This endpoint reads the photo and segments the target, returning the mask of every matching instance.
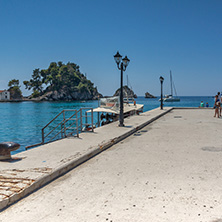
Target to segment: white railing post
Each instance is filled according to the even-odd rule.
[[[91,108],[91,122],[92,128],[92,132],[94,132],[93,125],[93,108]]]
[[[79,137],[79,133],[78,124],[78,112],[76,112],[76,127],[77,133],[77,137]]]
[[[64,129],[64,135],[66,138],[66,131],[65,118],[65,110],[63,110],[63,117],[64,125],[63,123]]]
[[[83,129],[82,124],[82,107],[80,110],[80,121],[81,133],[82,131],[82,127]]]

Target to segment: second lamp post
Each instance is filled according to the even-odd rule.
[[[163,87],[162,87],[164,79],[161,75],[159,79],[160,80],[161,86],[161,101],[160,99],[161,103],[161,106],[160,107],[162,111],[163,107]]]
[[[123,71],[125,71],[130,61],[127,57],[126,55],[122,60],[122,56],[121,56],[118,51],[114,57],[115,61],[117,64],[118,69],[121,70],[121,75],[120,92],[120,107],[119,122],[119,126],[122,127],[124,126],[124,122],[123,109]]]

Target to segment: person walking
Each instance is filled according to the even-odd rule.
[[[220,105],[220,101],[218,97],[218,93],[215,97],[215,101],[214,105],[215,111],[214,117],[218,117],[219,119],[219,114],[220,116],[219,111]]]

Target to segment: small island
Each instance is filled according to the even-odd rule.
[[[151,94],[147,92],[145,94],[145,98],[157,98]]]
[[[40,70],[39,68],[33,71],[32,78],[28,81],[22,81],[26,89],[32,90],[32,94],[27,97],[23,97],[20,89],[19,80],[14,79],[9,82],[10,100],[13,101],[26,101],[30,100],[35,101],[62,101],[85,100],[94,100],[103,97],[98,91],[92,82],[88,80],[86,76],[80,72],[79,66],[77,64],[68,62],[66,65],[61,62],[52,62],[47,69]]]

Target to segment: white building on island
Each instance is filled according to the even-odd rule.
[[[10,100],[10,92],[6,90],[0,90],[0,98],[1,102],[3,100]]]

